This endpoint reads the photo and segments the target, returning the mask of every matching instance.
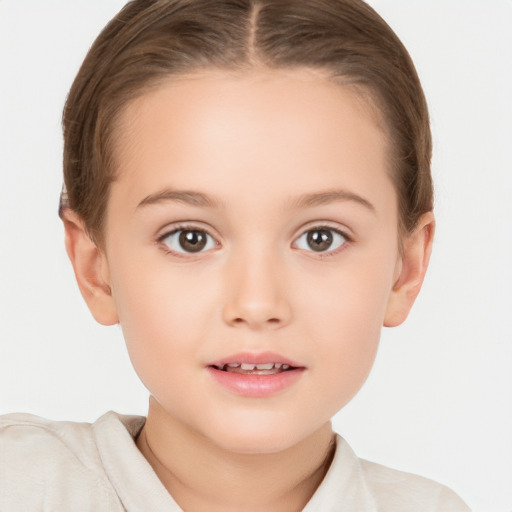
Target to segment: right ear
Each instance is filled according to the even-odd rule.
[[[91,240],[80,217],[71,209],[65,208],[61,214],[65,230],[65,243],[67,252],[72,264],[77,282],[82,295],[95,319],[102,325],[112,325],[120,323],[111,290],[108,263],[105,253]]]

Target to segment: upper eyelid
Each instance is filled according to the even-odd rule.
[[[183,231],[201,231],[212,237],[218,243],[219,236],[211,232],[213,231],[200,223],[194,222],[190,222],[184,221],[186,222],[179,223],[179,222],[171,226],[167,226],[158,230],[156,237],[157,241],[161,241],[167,237],[178,232]]]
[[[294,242],[301,236],[310,231],[317,230],[323,230],[321,229],[331,230],[336,232],[343,236],[348,240],[353,241],[354,237],[351,230],[344,226],[340,226],[338,223],[336,226],[332,225],[330,221],[321,221],[314,223],[309,223],[301,227],[297,234],[294,238]]]
[[[180,231],[202,231],[213,238],[219,245],[221,237],[217,232],[199,221],[181,221],[159,229],[156,235],[156,240],[160,242],[169,236]],[[337,222],[322,220],[320,221],[314,221],[306,223],[296,230],[293,239],[293,243],[306,233],[315,229],[319,230],[323,229],[335,231],[345,237],[349,241],[354,241],[354,235],[350,229],[345,226],[340,226]]]
[[[327,226],[316,226],[318,227],[309,228],[301,232],[299,235],[294,238],[294,242],[292,243],[295,243],[301,238],[308,233],[312,231],[321,231],[323,230],[328,231],[332,231],[341,236],[348,242],[352,242],[352,237],[343,231],[336,228],[334,228]]]

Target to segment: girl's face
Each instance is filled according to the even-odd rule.
[[[393,285],[400,270],[396,194],[389,175],[386,137],[368,108],[348,89],[306,72],[231,75],[222,72],[181,78],[165,84],[129,104],[121,120],[116,154],[119,176],[112,186],[105,233],[106,275],[134,367],[169,421],[201,435],[219,447],[244,453],[272,452],[292,446],[325,426],[362,386],[372,366]]]

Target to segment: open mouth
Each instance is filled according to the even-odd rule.
[[[283,356],[269,351],[260,353],[244,353],[234,354],[219,360],[209,362],[206,367],[215,381],[230,392],[247,398],[265,398],[277,395],[287,389],[291,388],[300,380],[306,367]]]
[[[231,363],[220,365],[211,365],[213,369],[230,373],[234,373],[248,375],[273,375],[297,369],[296,367],[283,363],[264,363],[260,364],[244,363],[240,363]]]

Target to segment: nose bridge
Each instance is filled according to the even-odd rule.
[[[266,243],[242,247],[234,250],[226,267],[226,279],[227,287],[223,312],[225,321],[231,325],[236,326],[244,325],[253,329],[268,327],[281,327],[289,322],[291,314],[289,299],[287,295],[284,267],[284,263],[275,247],[271,247]]]

